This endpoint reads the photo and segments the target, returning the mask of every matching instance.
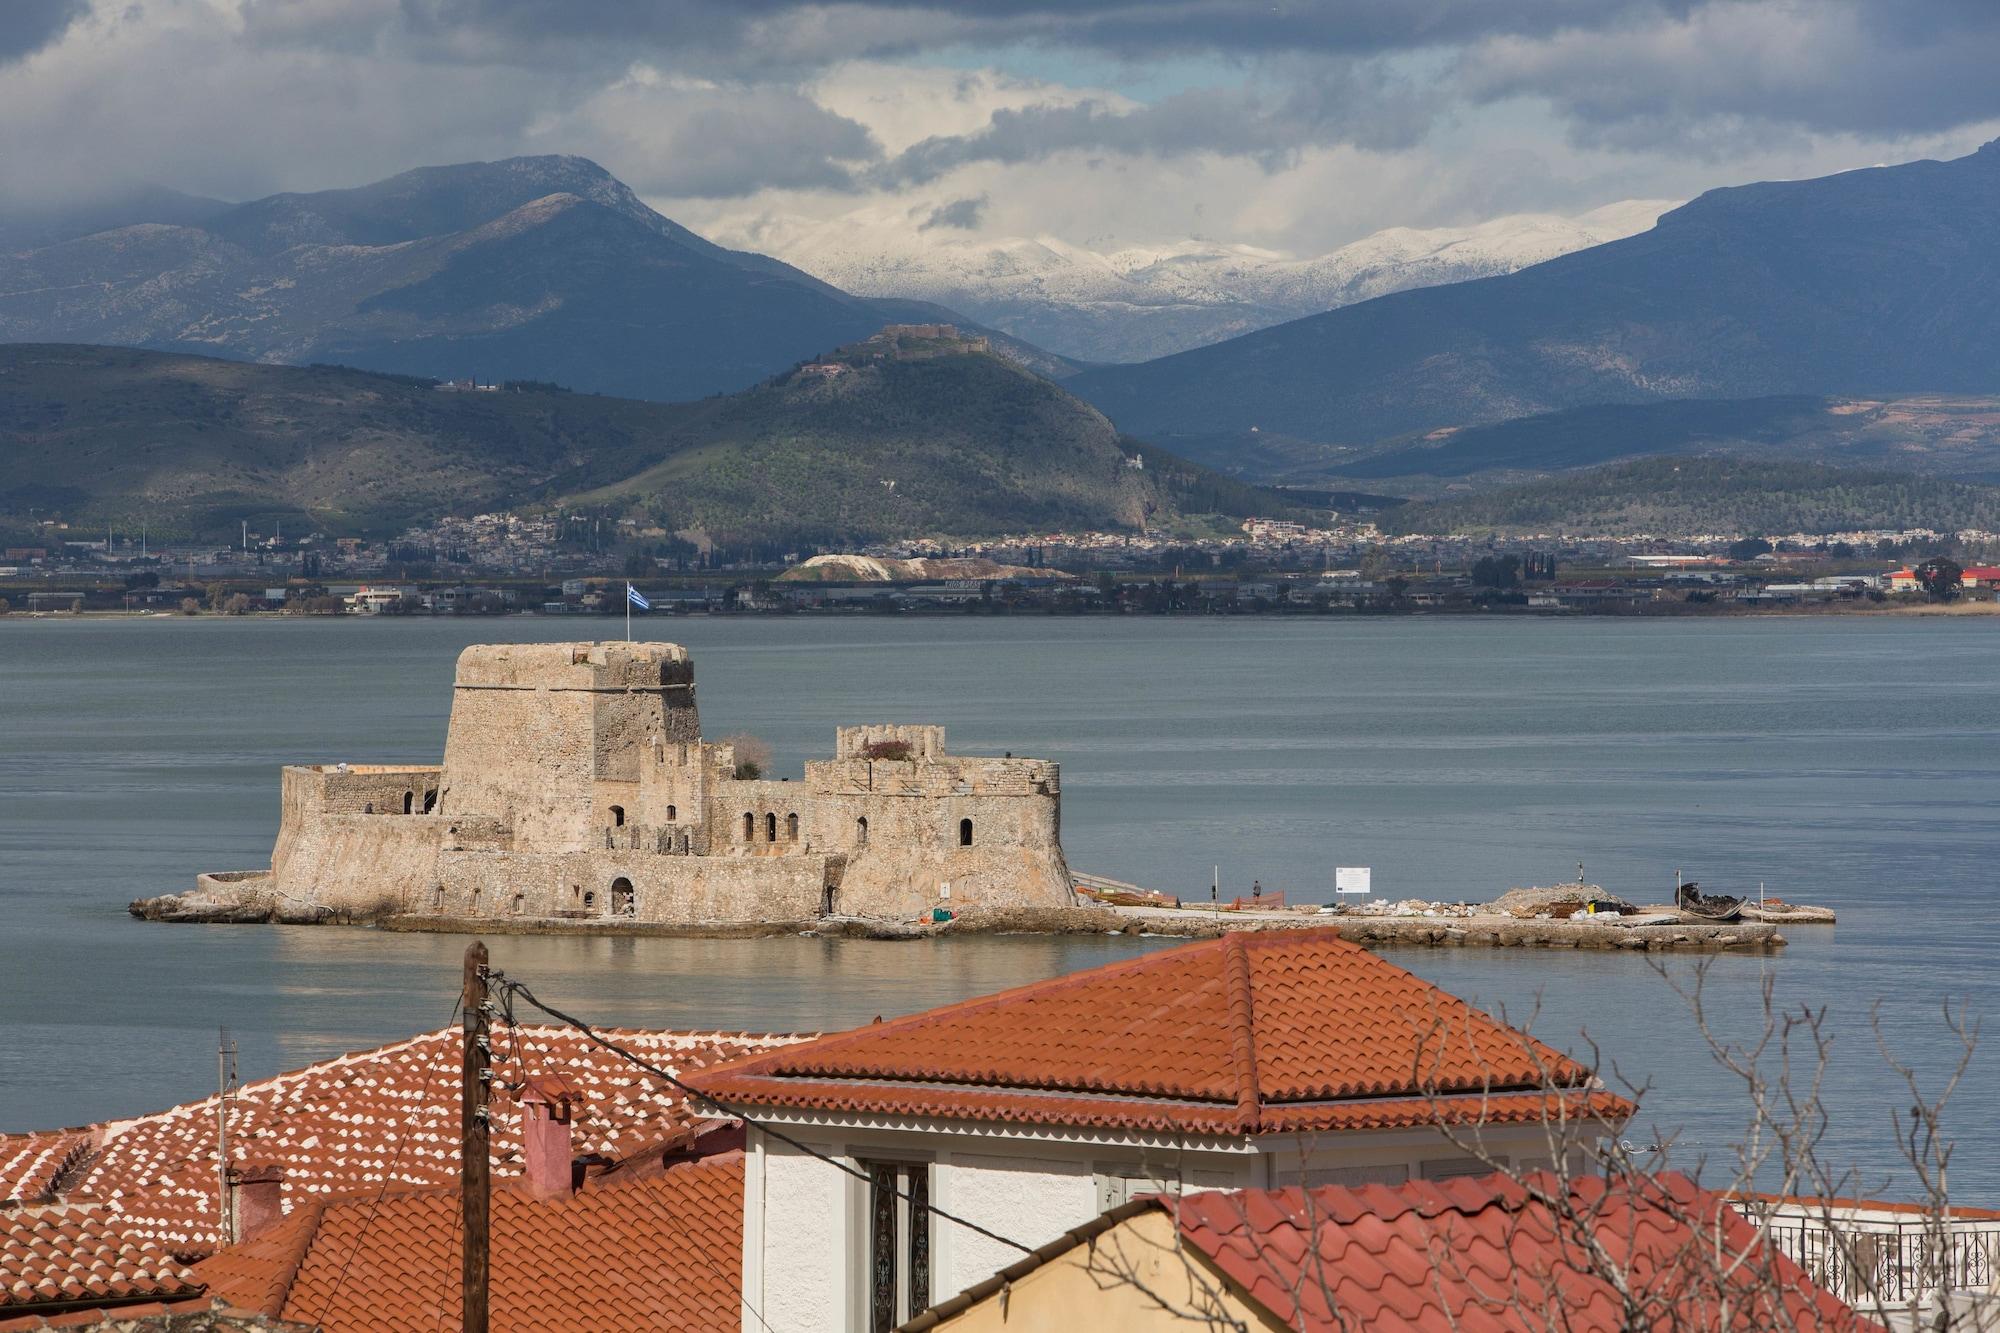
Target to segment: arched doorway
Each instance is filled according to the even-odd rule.
[[[775,812],[768,812],[765,817],[766,842],[776,843],[777,839],[778,822]]]
[[[613,880],[610,891],[610,909],[612,914],[618,916],[633,916],[636,912],[636,903],[634,887],[629,879],[621,876]]]
[[[623,827],[626,819],[626,813],[624,807],[617,805],[613,805],[608,808],[614,827]]]
[[[406,790],[403,800],[403,813],[410,814],[414,812],[414,792]]]

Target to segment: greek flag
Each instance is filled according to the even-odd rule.
[[[647,598],[628,582],[627,587],[627,600],[629,605],[644,610],[650,610],[650,603]]]

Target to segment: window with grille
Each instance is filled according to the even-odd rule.
[[[864,1161],[860,1164],[867,1176],[867,1258],[866,1283],[869,1333],[888,1333],[931,1305],[930,1165],[925,1163]]]

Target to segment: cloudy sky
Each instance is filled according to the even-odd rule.
[[[1311,254],[1392,225],[1456,225],[1527,210],[1572,213],[1620,199],[1685,197],[1712,185],[1966,152],[2000,132],[2000,0],[1011,0],[805,4],[763,0],[0,0],[0,182],[12,203],[69,198],[140,179],[227,198],[365,182],[415,165],[564,151],[596,158],[670,216],[739,244],[809,219],[861,213],[889,232],[1054,236],[1100,249],[1195,237]]]

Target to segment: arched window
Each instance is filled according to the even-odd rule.
[[[856,819],[855,826],[855,842],[857,846],[866,846],[868,842],[869,828],[868,819],[864,816]]]
[[[969,847],[973,845],[973,821],[969,818],[963,818],[959,821],[958,832],[958,845],[962,847]]]
[[[743,816],[743,840],[747,842],[754,840],[755,832],[755,815],[750,812],[745,812]]]
[[[513,910],[516,915],[523,913],[525,909],[525,894],[518,892],[514,895],[513,902]]]
[[[777,830],[778,826],[777,817],[774,812],[766,812],[765,821],[766,842],[773,842],[777,841]]]
[[[583,896],[583,907],[586,912],[595,911],[595,896],[594,891],[586,891]]]
[[[410,814],[414,812],[414,795],[413,791],[406,791],[404,795],[403,806],[403,813]]]
[[[677,808],[674,804],[669,804],[666,809],[666,821],[669,823],[677,822]]]
[[[799,835],[799,816],[795,813],[789,813],[786,818],[786,829],[787,841],[797,842]]]
[[[629,879],[621,876],[615,879],[611,886],[611,914],[622,916],[634,916],[636,911],[636,903],[633,885]]]
[[[438,793],[433,790],[426,792],[423,807],[423,813],[428,814],[434,811],[438,798]]]
[[[364,805],[364,814],[373,814],[374,810],[372,802],[369,802]]]
[[[609,809],[614,827],[622,827],[625,823],[625,808],[619,805],[612,805]]]

